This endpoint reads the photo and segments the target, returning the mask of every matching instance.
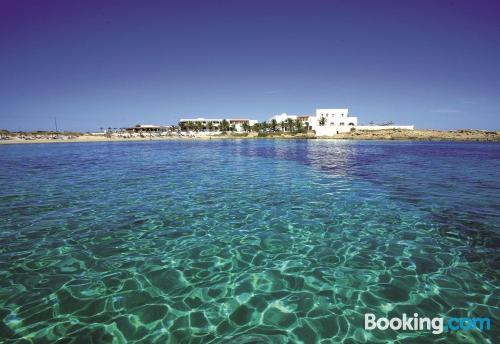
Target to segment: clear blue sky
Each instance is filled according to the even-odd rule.
[[[425,128],[463,128],[500,129],[500,3],[493,1],[202,1],[35,1],[2,0],[0,4],[0,128],[14,130],[53,129],[53,117],[57,117],[60,128],[68,130],[95,130],[101,127],[120,127],[140,123],[169,124],[188,116],[237,116],[264,120],[277,113],[312,113],[316,107],[348,107],[363,123],[389,121]]]

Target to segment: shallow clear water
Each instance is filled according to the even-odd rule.
[[[499,339],[500,303],[500,145],[484,143],[450,143],[245,140],[219,141],[191,141],[22,145],[0,146],[0,341],[50,343],[62,338],[61,342],[255,343],[338,343],[374,342],[423,343],[429,342],[492,343]],[[491,318],[491,331],[455,332],[437,335],[426,332],[364,331],[364,312],[390,317],[418,313],[422,316],[479,316]]]

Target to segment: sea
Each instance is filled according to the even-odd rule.
[[[231,140],[183,140],[164,141],[0,145],[0,343],[420,343],[500,343],[500,143],[249,139]],[[490,329],[449,329],[437,335],[430,330],[365,329],[366,314],[389,319],[403,316],[451,319],[489,319]]]

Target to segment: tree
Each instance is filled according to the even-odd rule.
[[[221,122],[220,126],[220,130],[224,132],[229,131],[229,122],[225,119],[224,118]]]
[[[276,119],[272,119],[270,123],[271,130],[274,132],[278,131],[277,130],[278,123]]]
[[[203,124],[200,122],[195,122],[194,125],[194,130],[197,132],[202,130],[203,128]]]
[[[295,126],[296,132],[300,133],[301,131],[302,133],[303,126],[302,119],[301,121],[298,117],[295,121]]]
[[[319,118],[319,125],[321,126],[325,126],[326,124],[326,118],[324,116],[321,116],[320,120]]]
[[[252,127],[252,131],[257,132],[259,132],[261,127],[260,123],[255,123]]]
[[[265,132],[269,127],[268,123],[265,121],[264,120],[261,124],[260,129]]]
[[[212,131],[214,127],[213,123],[212,121],[208,121],[207,125],[207,129],[210,131]]]
[[[294,128],[294,120],[292,118],[288,118],[286,121],[286,127],[289,132],[292,132]]]
[[[249,132],[250,131],[250,127],[249,123],[245,122],[242,124],[242,127],[245,132]]]

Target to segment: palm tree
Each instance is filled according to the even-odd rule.
[[[286,127],[290,133],[291,132],[292,132],[294,127],[294,123],[293,119],[289,118],[286,121]]]
[[[195,122],[194,128],[196,132],[201,131],[203,128],[203,124],[200,122]]]
[[[278,131],[277,130],[278,123],[276,119],[272,119],[270,123],[271,130],[274,132]]]
[[[295,128],[298,133],[302,132],[303,126],[302,119],[301,121],[298,117],[295,121]]]
[[[245,122],[242,124],[242,127],[245,132],[249,132],[250,131],[250,127],[249,123]]]
[[[220,130],[224,132],[229,130],[229,122],[225,119],[223,119],[220,125]]]
[[[210,131],[212,131],[214,127],[212,120],[211,122],[210,120],[207,124],[207,129]]]
[[[266,132],[269,127],[269,124],[265,121],[263,121],[260,126],[260,129],[265,132]]]
[[[319,125],[321,126],[325,126],[326,124],[326,118],[324,116],[321,116],[320,120],[319,118]]]

